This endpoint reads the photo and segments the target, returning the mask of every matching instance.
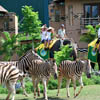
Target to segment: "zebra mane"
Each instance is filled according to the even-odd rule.
[[[32,50],[29,50],[23,55],[18,59],[20,60],[24,57],[30,53],[34,54],[32,55],[34,56],[42,60],[42,61],[46,61],[44,59],[40,57],[37,53],[33,52],[35,51],[31,49]]]
[[[32,50],[33,55],[37,56],[37,57],[43,61],[46,61],[36,53],[35,54],[34,50]]]
[[[28,50],[25,54],[20,57],[19,60],[20,60],[24,57],[29,53],[32,51],[30,50]]]

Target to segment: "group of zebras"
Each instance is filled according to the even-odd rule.
[[[59,94],[60,84],[63,77],[65,77],[67,80],[66,89],[67,87],[67,94],[68,98],[70,96],[69,91],[69,86],[71,81],[71,79],[74,85],[74,95],[75,97],[79,95],[80,92],[83,87],[82,76],[82,72],[85,72],[88,77],[90,77],[91,68],[89,60],[80,60],[72,61],[66,60],[61,62],[60,66],[58,67],[59,75],[58,75],[57,74],[57,67],[56,63],[52,60],[45,61],[32,50],[29,50],[25,55],[21,57],[18,61],[14,62],[0,62],[0,84],[5,84],[8,90],[8,95],[6,99],[7,100],[9,100],[10,95],[12,94],[12,100],[15,100],[15,93],[16,95],[15,85],[17,82],[17,80],[20,80],[22,84],[22,87],[26,96],[27,96],[27,94],[25,90],[25,87],[23,81],[24,77],[27,77],[27,75],[31,76],[33,84],[34,90],[34,97],[36,97],[36,88],[38,88],[38,96],[39,94],[39,89],[38,84],[40,80],[41,80],[44,86],[44,94],[45,100],[48,100],[47,93],[47,88],[46,86],[51,74],[53,75],[56,80],[58,76],[58,90],[57,96]],[[78,93],[75,93],[76,85],[76,80],[79,80],[81,87]]]

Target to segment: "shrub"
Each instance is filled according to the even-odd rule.
[[[91,77],[90,79],[85,76],[87,75],[83,75],[83,84],[86,85],[93,85],[94,83],[94,81]]]
[[[8,92],[5,86],[0,86],[0,94],[4,94],[3,93],[7,94]]]
[[[58,84],[57,80],[53,80],[51,79],[48,84],[48,89],[57,89]]]
[[[58,65],[62,62],[60,61],[67,60],[72,60],[74,58],[70,57],[71,51],[72,53],[72,48],[69,47],[69,45],[65,45],[67,46],[62,46],[61,49],[61,51],[56,52],[55,50],[54,59],[55,59],[58,66],[60,66]]]
[[[33,86],[32,82],[27,82],[25,86],[25,88],[27,92],[27,93],[31,93],[34,89],[33,90]]]
[[[92,75],[92,78],[88,79],[85,74],[84,76],[83,74],[82,79],[83,77],[83,83],[85,86],[88,85],[100,84],[100,77],[98,76]],[[57,89],[58,85],[58,80],[54,80],[52,76],[48,83],[48,89],[54,90],[52,89]],[[26,79],[25,88],[27,92],[28,93],[32,93],[34,89],[33,86],[32,82],[31,81],[27,81]],[[3,86],[0,86],[0,94],[5,94],[3,93],[7,94],[8,92],[8,91],[5,86],[1,87]],[[66,79],[63,79],[62,82],[61,88],[66,88]],[[42,82],[41,81],[39,85],[40,89],[40,92],[43,93],[43,89],[44,89]],[[19,94],[23,93],[23,89],[21,88],[17,89],[16,88],[16,93]],[[78,81],[77,80],[76,84],[78,87],[80,85]],[[74,86],[73,85],[71,81],[70,87]]]

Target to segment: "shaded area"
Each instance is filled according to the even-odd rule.
[[[58,97],[48,97],[48,100],[66,100]],[[38,98],[35,100],[44,100],[44,98]]]
[[[59,97],[48,97],[48,100],[66,100]],[[30,100],[27,96],[27,98],[20,99],[22,98],[16,99],[16,98],[15,96],[15,100]],[[44,100],[44,98],[43,97],[39,98],[37,96],[37,99],[32,98],[34,99],[32,100]],[[6,100],[4,99],[0,99],[1,100]],[[10,97],[10,99],[11,99],[11,98]]]
[[[48,97],[48,100],[64,100],[66,99],[62,99],[58,97]],[[16,99],[15,97],[15,100],[30,100],[28,98],[22,99]],[[37,98],[36,100],[44,100],[43,96],[42,98]],[[4,99],[0,99],[1,100],[6,100]],[[36,99],[32,99],[34,100]]]

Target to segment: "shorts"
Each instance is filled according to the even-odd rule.
[[[46,41],[50,41],[52,39],[47,38],[49,39],[46,39]]]
[[[41,42],[44,43],[46,40],[43,39]]]

